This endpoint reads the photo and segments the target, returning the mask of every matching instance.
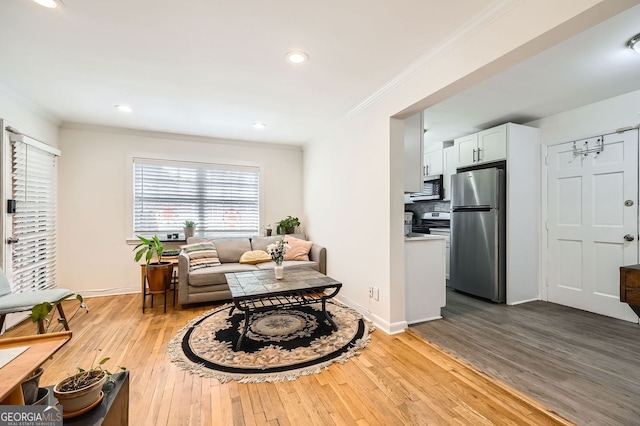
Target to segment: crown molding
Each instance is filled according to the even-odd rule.
[[[13,99],[22,106],[40,118],[52,122],[54,125],[59,126],[61,122],[60,118],[32,100],[28,97],[16,91],[2,82],[0,82],[0,91]]]

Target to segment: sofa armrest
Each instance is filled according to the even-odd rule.
[[[319,272],[326,275],[326,248],[317,244],[313,244],[309,253],[309,258],[310,260],[318,262],[319,266]]]
[[[180,304],[187,304],[189,296],[188,280],[189,270],[189,257],[183,250],[178,257],[178,300]]]

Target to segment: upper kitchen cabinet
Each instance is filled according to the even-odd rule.
[[[454,142],[448,141],[446,142],[437,142],[426,145],[424,149],[424,175],[445,175],[445,168],[444,149],[451,146]]]
[[[422,191],[423,181],[423,161],[424,149],[423,145],[424,135],[423,117],[421,112],[405,119],[404,124],[404,174],[405,178],[404,193],[416,193]]]
[[[451,176],[456,173],[457,164],[457,160],[456,151],[454,145],[444,149],[443,152],[443,164],[444,168],[443,175],[443,182],[444,192],[443,201],[447,201],[451,199]]]
[[[507,140],[508,126],[514,124],[509,123],[476,133],[471,135],[456,139],[454,143],[456,147],[457,159],[457,167],[463,167],[507,159]]]

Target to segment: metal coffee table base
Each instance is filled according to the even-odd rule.
[[[234,305],[230,309],[229,316],[231,316],[236,308],[244,313],[244,321],[242,333],[239,338],[234,351],[239,351],[250,324],[251,320],[251,315],[260,312],[282,309],[286,309],[316,303],[322,303],[322,312],[334,331],[338,330],[337,325],[331,317],[326,308],[326,301],[335,296],[338,292],[340,288],[336,288],[332,293],[327,295],[323,293],[312,293],[300,295],[282,296],[277,297],[279,303],[275,304],[267,303],[266,306],[264,302],[273,302],[271,297],[267,297],[255,300],[250,304],[246,304],[247,300],[239,301],[234,301]]]

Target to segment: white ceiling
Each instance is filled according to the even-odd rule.
[[[243,140],[295,144],[302,144],[337,121],[429,49],[477,16],[493,0],[406,0],[398,3],[385,0],[328,0],[313,2],[244,0],[239,1],[193,0],[65,0],[62,9],[46,9],[29,0],[0,0],[0,82],[63,121]],[[295,66],[285,62],[285,53],[297,49],[304,50],[311,58],[307,64]],[[134,114],[124,115],[114,109],[114,104],[131,104]],[[250,126],[257,120],[269,126],[261,132]]]
[[[65,6],[54,10],[45,9],[29,0],[0,0],[0,85],[60,122],[81,123],[240,140],[293,144],[302,144],[332,126],[434,46],[482,18],[489,8],[509,3],[504,0],[406,0],[398,3],[385,0],[358,0],[303,3],[284,0],[228,2],[209,0],[170,1],[146,0],[64,0]],[[427,110],[427,140],[446,140],[506,121],[524,122],[640,88],[640,56],[624,48],[625,41],[640,30],[640,7],[636,7],[604,24]],[[308,63],[295,66],[284,61],[286,51],[302,49],[311,57]],[[136,110],[131,115],[118,112],[113,105],[129,104]],[[250,126],[255,121],[267,122],[268,127],[260,132]],[[596,40],[596,45],[589,48],[586,40]]]
[[[450,140],[507,122],[513,122],[522,124],[585,105],[640,89],[640,55],[626,47],[627,41],[640,32],[640,6],[636,6],[515,66],[425,110],[425,143]]]

